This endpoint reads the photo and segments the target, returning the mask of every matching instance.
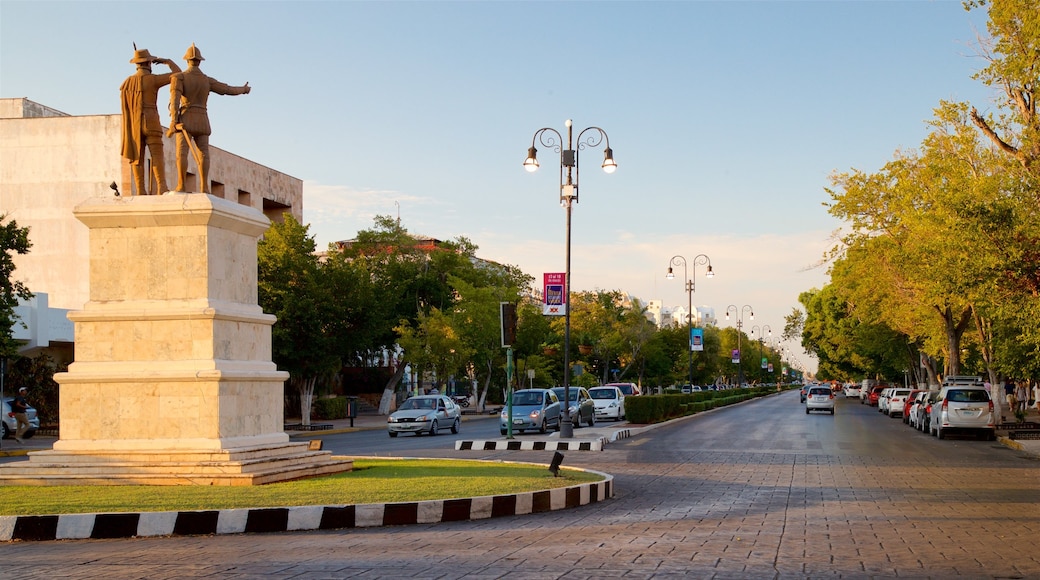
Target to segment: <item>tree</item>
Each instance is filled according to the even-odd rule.
[[[865,377],[891,380],[901,375],[902,370],[911,368],[912,360],[906,337],[880,323],[863,321],[850,312],[847,299],[842,295],[840,283],[827,284],[823,289],[804,292],[798,298],[805,308],[806,313],[800,334],[804,349],[818,358],[819,363],[818,378],[852,381]]]
[[[458,333],[465,341],[472,355],[472,364],[470,371],[473,380],[478,381],[481,385],[478,395],[478,407],[483,408],[495,369],[505,363],[504,350],[501,345],[501,325],[500,302],[516,303],[519,298],[517,288],[512,286],[476,286],[454,276],[450,280],[458,293],[459,299],[454,309],[454,321]],[[502,279],[497,282],[508,284],[508,280]]]
[[[838,282],[860,320],[880,322],[910,337],[933,355],[943,355],[946,375],[960,373],[961,342],[972,323],[972,309],[991,286],[991,280],[1001,277],[1005,222],[997,218],[1008,194],[1006,163],[979,142],[978,133],[970,127],[966,104],[944,103],[936,111],[932,132],[924,141],[921,152],[901,152],[877,174],[854,172],[833,176],[831,213],[851,224],[831,273],[833,282]]]
[[[327,380],[342,366],[336,350],[336,335],[341,329],[341,311],[335,304],[346,297],[334,293],[332,287],[323,276],[314,252],[315,245],[313,237],[308,234],[308,227],[300,224],[287,213],[283,223],[274,223],[258,244],[258,294],[260,304],[264,311],[275,315],[278,319],[272,329],[272,350],[274,362],[290,374],[289,382],[299,395],[301,418],[305,426],[310,424],[311,407],[317,382],[323,378]]]
[[[989,18],[987,25],[990,38],[980,40],[980,54],[988,61],[988,65],[972,77],[1001,92],[1001,111],[999,115],[980,115],[975,107],[971,107],[971,120],[987,138],[1005,153],[1012,156],[1023,168],[1040,178],[1040,117],[1037,110],[1037,99],[1040,88],[1040,13],[1034,0],[969,0],[963,4],[968,10],[989,7]]]
[[[12,253],[27,254],[32,245],[29,239],[29,229],[19,227],[14,219],[4,223],[7,214],[0,214],[0,359],[16,355],[19,343],[13,339],[13,327],[15,323],[14,310],[20,300],[31,300],[32,294],[23,283],[13,278],[15,267]]]
[[[399,343],[404,352],[404,357],[412,364],[413,368],[432,370],[434,375],[434,387],[442,386],[447,379],[457,374],[472,357],[473,351],[466,344],[456,329],[457,324],[452,319],[452,315],[444,312],[437,308],[431,308],[428,313],[420,313],[416,324],[403,324],[398,327]]]

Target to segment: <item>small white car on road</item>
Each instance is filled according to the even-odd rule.
[[[826,411],[833,415],[835,406],[834,403],[834,396],[832,390],[826,386],[814,386],[809,388],[806,395],[805,409],[806,415],[815,410],[822,411]]]
[[[618,386],[600,386],[588,389],[589,395],[593,402],[595,409],[595,416],[597,420],[611,419],[617,421],[623,420],[626,416],[625,409],[625,395]]]

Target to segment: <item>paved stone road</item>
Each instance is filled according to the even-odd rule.
[[[404,527],[257,535],[13,544],[0,547],[0,564],[10,578],[532,578],[938,578],[1040,578],[1040,462],[1033,456],[986,441],[933,439],[864,407],[840,400],[837,415],[805,415],[789,393],[688,419],[611,445],[604,452],[568,453],[564,464],[585,465],[615,474],[616,499],[584,508],[522,517]],[[546,452],[494,452],[495,458],[548,462]],[[452,452],[439,455],[487,458],[487,452]]]

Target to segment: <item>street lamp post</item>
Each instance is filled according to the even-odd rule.
[[[742,365],[743,353],[741,349],[742,337],[743,314],[746,312],[750,313],[749,319],[753,321],[754,317],[753,308],[749,305],[744,305],[739,308],[734,305],[728,305],[726,312],[726,319],[729,320],[731,309],[737,316],[736,324],[738,335],[738,388],[743,387],[743,378]]]
[[[572,206],[578,202],[579,167],[579,152],[587,147],[598,147],[601,143],[605,144],[604,160],[601,166],[606,173],[613,173],[617,168],[607,134],[598,127],[589,127],[581,131],[577,138],[577,149],[574,148],[572,121],[568,119],[565,123],[567,134],[566,148],[564,148],[563,138],[559,132],[551,128],[543,128],[536,131],[532,139],[532,144],[523,165],[528,172],[535,172],[538,168],[536,142],[560,154],[560,203],[565,208],[566,218],[565,275],[565,298],[564,311],[565,323],[563,364],[564,368],[563,377],[564,396],[562,425],[560,431],[561,438],[573,438],[573,424],[570,419],[570,391],[569,387],[570,373],[570,313],[571,261],[571,228]]]
[[[695,286],[696,264],[707,265],[706,276],[711,279],[714,275],[709,257],[704,254],[699,254],[692,260],[693,268],[692,267],[693,274],[692,278],[687,275],[687,259],[679,254],[671,258],[666,279],[674,279],[673,266],[677,266],[682,265],[684,269],[684,277],[686,280],[686,291],[688,295],[687,324],[687,335],[689,358],[689,383],[692,388],[693,384],[693,365],[692,330],[692,295],[695,290]]]
[[[760,347],[760,357],[765,357],[763,341],[765,336],[767,335],[771,337],[772,335],[771,327],[768,325],[763,325],[760,327],[756,324],[752,329],[751,335],[754,336],[757,328],[758,334],[758,340]],[[763,366],[762,369],[767,369],[767,366]],[[763,375],[766,373],[760,373]]]

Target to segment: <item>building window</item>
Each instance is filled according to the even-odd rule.
[[[263,212],[268,219],[275,223],[284,223],[284,213],[291,213],[291,207],[287,205],[268,198],[263,198]]]
[[[239,190],[237,195],[238,199],[238,203],[242,205],[252,207],[251,198],[251,194],[247,191]]]

